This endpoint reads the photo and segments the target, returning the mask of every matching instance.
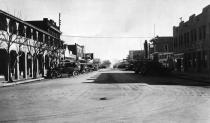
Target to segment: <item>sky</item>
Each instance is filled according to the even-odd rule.
[[[58,23],[58,16],[61,12],[61,23],[62,39],[68,44],[72,44],[77,43],[85,46],[85,52],[93,52],[97,58],[101,58],[103,60],[107,59],[114,61],[125,58],[128,54],[129,50],[139,50],[143,49],[143,42],[152,38],[157,35],[160,36],[172,36],[173,26],[177,26],[180,21],[180,16],[185,22],[193,14],[200,14],[205,6],[210,4],[210,0],[0,0],[0,9],[18,17],[24,20],[40,20],[47,17],[54,20]],[[73,36],[82,36],[80,37],[71,37]]]

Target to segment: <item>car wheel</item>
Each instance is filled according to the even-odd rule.
[[[57,78],[61,78],[62,76],[63,75],[59,72],[57,72]]]
[[[53,79],[57,77],[57,75],[56,71],[52,71],[50,77],[51,75],[52,80]]]
[[[73,71],[72,75],[75,76],[79,75],[78,74],[78,72],[77,71]]]

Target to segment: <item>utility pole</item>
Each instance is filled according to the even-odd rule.
[[[61,13],[59,13],[59,28],[60,30],[61,22]]]

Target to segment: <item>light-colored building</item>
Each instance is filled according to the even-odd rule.
[[[51,66],[55,65],[59,56],[63,51],[63,43],[60,39],[61,32],[59,30],[55,35],[45,30],[39,28],[39,27],[24,21],[5,12],[0,10],[0,75],[4,75],[6,80],[17,80],[35,78],[47,75],[46,74],[46,70]],[[47,28],[51,28],[51,26],[47,26]]]

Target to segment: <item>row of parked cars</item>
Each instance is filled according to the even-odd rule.
[[[160,62],[152,60],[140,60],[133,63],[133,69],[136,74],[147,75],[169,75],[173,69],[163,66]]]
[[[143,59],[141,60],[133,61],[125,63],[122,63],[116,66],[114,66],[114,68],[118,68],[124,70],[133,71],[137,74],[146,75],[169,75],[173,69],[163,66],[164,65],[159,62],[154,60],[147,59]]]
[[[98,70],[98,65],[91,63],[84,63],[76,62],[64,61],[66,62],[62,62],[56,67],[52,68],[48,71],[47,76],[49,78],[60,78],[64,76],[65,75],[72,76],[76,76],[80,74],[86,73]]]

